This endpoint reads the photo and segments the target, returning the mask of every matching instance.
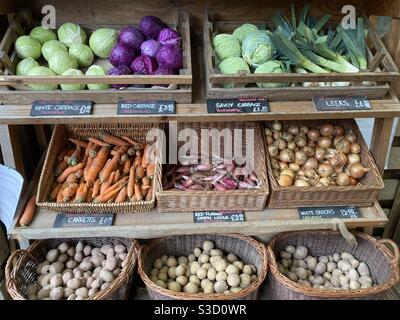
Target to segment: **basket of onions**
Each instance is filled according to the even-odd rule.
[[[369,206],[376,200],[379,192],[383,187],[383,181],[365,142],[354,120],[336,120],[333,124],[318,120],[314,121],[290,121],[282,123],[278,121],[266,123],[265,134],[267,144],[268,162],[268,173],[271,186],[271,192],[268,206],[272,208],[294,208],[302,206],[342,205]]]

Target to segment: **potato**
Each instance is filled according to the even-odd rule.
[[[68,288],[76,290],[77,289],[81,286],[81,282],[78,278],[74,278],[67,281],[67,286]]]
[[[183,291],[188,293],[192,293],[194,294],[199,292],[199,289],[198,284],[191,282],[189,282],[184,286]]]
[[[50,263],[52,263],[56,261],[58,257],[59,253],[59,250],[57,249],[51,249],[51,251],[50,249],[46,255],[46,260]]]
[[[337,267],[338,265],[338,267],[342,272],[346,272],[350,270],[352,266],[351,265],[347,260],[341,260],[340,262],[339,260]]]
[[[348,289],[349,287],[349,283],[350,279],[345,275],[341,275],[340,277],[339,275],[339,280],[340,284],[343,289]]]
[[[78,289],[75,292],[76,295],[80,297],[85,298],[85,299],[89,297],[89,291],[86,287],[82,287]]]
[[[227,256],[227,258],[228,262],[233,264],[235,261],[238,261],[238,257],[234,254],[233,253],[229,253]]]
[[[83,271],[88,271],[93,269],[94,268],[94,264],[93,263],[89,261],[90,262],[84,262],[80,263],[79,268]]]
[[[330,255],[328,257],[328,261],[330,262],[334,262],[333,257],[334,256]]]
[[[127,250],[126,251],[126,246],[122,244],[119,244],[114,246],[114,251],[119,254],[121,253],[125,253]]]
[[[361,284],[358,281],[354,280],[350,280],[350,284],[349,285],[350,289],[355,290],[359,289],[361,288]]]
[[[181,257],[178,257],[177,262],[178,260],[178,265],[184,265],[188,264],[189,261],[187,257],[183,256],[179,256]]]
[[[95,268],[96,267],[102,266],[102,262],[106,259],[105,258],[103,254],[99,253],[99,254],[92,255],[90,259],[90,260],[93,264]]]
[[[222,259],[220,259],[215,262],[214,267],[215,268],[217,272],[224,271],[225,271],[228,265],[226,260]]]
[[[177,264],[177,259],[175,257],[171,256],[167,259],[167,261],[166,265],[169,267],[175,267],[179,264]]]
[[[327,268],[326,264],[322,262],[318,262],[316,266],[315,267],[314,272],[317,274],[321,275],[325,273],[327,269]]]
[[[107,289],[111,284],[109,283],[103,283],[100,289],[100,291]]]
[[[240,284],[241,280],[238,274],[232,273],[233,274],[228,274],[227,281],[228,285],[232,287],[238,287]]]
[[[341,284],[340,283],[339,276],[332,276],[331,280],[330,281],[334,287],[339,288],[340,288]]]
[[[226,281],[228,276],[228,274],[224,271],[219,271],[216,275],[216,281]]]
[[[291,280],[295,282],[299,281],[298,280],[298,279],[297,275],[293,272],[289,272],[287,277]]]
[[[323,274],[323,278],[329,281],[332,277],[332,274],[330,272],[326,272]]]
[[[119,252],[118,257],[122,262],[125,262],[128,255],[126,252],[122,252],[124,253],[120,253]]]
[[[316,276],[312,276],[308,277],[308,281],[312,284],[323,285],[325,281],[321,275],[314,275]]]
[[[324,288],[333,288],[333,286],[330,281],[325,281],[325,283],[323,285]]]
[[[371,285],[369,286],[371,286],[373,282],[370,276],[362,276],[357,280],[359,281],[361,285],[368,283]]]
[[[290,267],[292,265],[288,262],[290,261],[286,259],[282,259],[281,261],[281,265],[282,264],[285,269],[286,267],[286,269]]]
[[[251,284],[252,283],[258,280],[258,276],[254,274],[250,276],[251,280]]]
[[[103,268],[100,272],[99,276],[101,280],[105,281],[103,282],[111,283],[114,279],[115,278],[113,274],[108,270],[104,269]]]
[[[305,268],[303,269],[308,269],[308,266],[306,262],[304,261],[306,260],[294,260],[292,264],[297,266],[300,267]]]
[[[63,294],[65,298],[67,298],[74,294],[75,292],[75,290],[67,287],[66,287],[64,288],[63,289]]]
[[[199,256],[198,261],[201,264],[208,263],[210,258],[210,256],[208,254],[204,253],[203,253]]]
[[[54,287],[50,292],[50,299],[53,300],[61,300],[64,296],[64,291],[62,287]]]
[[[334,253],[333,256],[333,261],[337,263],[341,260],[341,258],[340,254],[336,253]]]
[[[179,275],[176,279],[176,282],[180,284],[181,286],[185,286],[188,282],[188,278],[182,275],[180,277]]]
[[[157,276],[159,272],[159,270],[155,268],[153,268],[150,273],[150,276]]]
[[[56,274],[52,276],[50,280],[50,284],[52,288],[54,288],[59,287],[63,285],[63,280],[61,274]]]
[[[200,286],[201,282],[201,280],[196,276],[198,275],[191,275],[189,278],[189,282],[191,282],[197,285],[198,286]]]
[[[167,265],[166,264],[168,258],[168,255],[164,254],[160,259],[163,265]]]
[[[94,289],[100,289],[103,284],[103,280],[99,279],[95,279],[91,284],[91,288]]]
[[[167,272],[162,272],[160,271],[157,276],[159,280],[161,280],[165,282],[168,280],[168,276]]]
[[[81,263],[83,259],[84,255],[83,257],[83,252],[79,251],[77,251],[74,256],[74,260],[78,263]]]
[[[321,262],[326,264],[330,261],[329,260],[327,256],[321,256],[318,258],[318,262]]]
[[[159,269],[161,269],[163,266],[164,265],[161,259],[156,259],[154,263],[154,268]]]
[[[222,250],[218,249],[213,249],[211,250],[210,251],[210,255],[211,257],[216,256],[223,256],[223,254]],[[230,255],[235,256],[232,254],[228,254],[227,259],[228,257],[228,261],[229,261],[229,257]]]
[[[78,297],[74,294],[70,295],[67,299],[68,300],[76,300],[77,298]]]
[[[65,253],[63,253],[59,255],[57,259],[57,261],[64,263],[68,260],[68,255]]]
[[[112,271],[116,269],[118,265],[118,260],[113,256],[107,256],[105,267],[106,270],[111,271]]]
[[[168,289],[174,292],[181,292],[182,290],[182,288],[180,284],[176,282],[173,281],[168,284]]]
[[[48,269],[49,268],[43,268],[50,265],[50,264],[47,260],[39,264],[38,265],[36,269],[36,272],[39,274],[41,274],[49,272]],[[46,272],[42,272],[43,269]]]
[[[285,251],[291,254],[294,254],[296,250],[296,247],[292,245],[288,245],[285,249]]]
[[[95,288],[96,289],[91,288],[90,290],[89,288],[88,295],[90,297],[92,297],[99,292],[99,289]]]
[[[214,242],[209,240],[206,240],[203,244],[203,250],[206,252],[210,252],[213,248],[214,250]]]
[[[31,296],[36,295],[40,288],[38,284],[29,284],[26,289],[28,297]]]
[[[196,247],[197,248],[194,248],[193,252],[196,258],[197,258],[202,254],[202,250],[200,248]]]
[[[337,276],[338,277],[344,273],[339,269],[336,269],[332,271],[332,276]]]
[[[229,287],[226,281],[217,281],[214,285],[214,291],[217,293],[224,293],[227,289],[228,291]]]
[[[290,259],[292,258],[292,254],[289,253],[285,251],[281,251],[280,253],[280,257],[283,259]]]
[[[67,267],[65,268],[72,269],[73,269],[77,267],[78,263],[74,260],[69,260],[71,261],[67,261],[65,265]]]
[[[78,252],[82,252],[84,248],[84,243],[81,241],[80,241],[76,244],[75,249],[75,251]]]
[[[213,294],[214,292],[214,284],[210,281],[211,282],[207,282],[202,289],[203,289],[205,295],[206,294]]]
[[[209,270],[208,268],[207,274],[207,278],[212,281],[216,280],[217,273],[215,269],[214,268],[210,268]]]
[[[343,252],[341,255],[341,259],[344,260],[349,261],[350,263],[350,261],[355,259],[353,255],[347,252]]]
[[[156,285],[162,288],[167,289],[167,285],[166,282],[165,282],[162,280],[157,280]]]
[[[75,278],[79,278],[83,277],[83,271],[81,269],[77,268],[75,268],[74,270],[73,268],[73,273]]]
[[[169,267],[167,266],[163,266],[159,271],[159,273],[168,273]]]
[[[92,284],[95,279],[93,276],[91,276],[87,278],[86,282],[86,286],[89,290],[90,289]]]
[[[317,264],[317,260],[316,258],[311,256],[308,256],[304,259],[307,264],[307,269],[313,271],[314,271]]]
[[[332,261],[333,262],[328,262],[326,266],[327,271],[330,272],[331,272],[337,268],[337,264],[336,263]]]
[[[296,259],[300,260],[306,258],[308,254],[308,250],[307,247],[303,246],[298,246],[296,249],[294,255],[293,253],[293,258]]]
[[[191,262],[192,262],[196,260],[196,256],[194,254],[190,254],[188,257],[188,261]]]
[[[312,287],[312,284],[308,281],[303,281],[302,284],[307,287]]]
[[[359,274],[356,269],[352,268],[348,271],[347,276],[348,276],[350,280],[357,281],[358,281],[360,276],[359,275]]]
[[[357,269],[360,263],[357,259],[352,259],[354,260],[349,261],[352,267],[356,269],[356,267]]]
[[[106,255],[112,250],[110,249],[114,250],[113,247],[113,246],[106,244],[108,245],[103,245],[100,249],[100,251],[102,254]]]
[[[44,300],[45,298],[49,298],[50,296],[51,289],[48,289],[42,288],[38,291],[37,295],[37,299],[40,300]]]
[[[229,264],[226,268],[225,271],[228,275],[231,274],[239,274],[239,272],[238,268],[236,268],[233,264]],[[251,269],[250,270],[251,272]]]
[[[87,245],[83,248],[83,252],[84,256],[87,256],[91,255],[92,250],[92,246],[88,245]]]
[[[41,287],[43,288],[49,285],[50,285],[50,281],[53,275],[49,273],[49,274],[44,275],[40,277],[39,277],[38,281]]]
[[[305,268],[301,267],[297,267],[295,272],[298,278],[298,279],[302,279],[303,280],[307,279],[307,273]]]
[[[278,271],[281,273],[283,273],[285,269],[285,267],[279,262],[277,263]]]
[[[240,287],[243,289],[247,288],[251,283],[251,279],[249,275],[247,274],[241,274],[240,277]]]
[[[359,274],[361,277],[364,276],[370,276],[370,272],[369,268],[366,263],[362,262],[361,262],[358,267],[357,270]]]
[[[198,270],[198,268],[199,270],[201,266],[197,261],[193,261],[190,267],[190,271],[192,275],[196,275]]]
[[[57,248],[60,253],[66,253],[69,247],[67,243],[65,242],[64,242],[60,244]]]
[[[197,277],[201,280],[205,279],[206,277],[207,279],[207,274],[208,274],[207,270],[201,267],[202,268],[199,268],[196,274]]]

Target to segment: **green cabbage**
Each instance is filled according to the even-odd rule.
[[[69,91],[84,90],[86,86],[85,84],[61,84],[61,89],[65,91]],[[77,76],[81,76],[85,75],[80,70],[76,69],[68,69],[62,75],[69,76],[73,76],[73,75]]]
[[[55,73],[47,67],[39,66],[40,67],[35,67],[31,69],[28,73],[28,76],[55,76]],[[57,89],[58,85],[56,84],[31,84],[29,85],[32,89],[37,90],[45,91],[49,90],[53,90]]]
[[[223,74],[236,74],[242,71],[250,73],[250,69],[248,65],[244,59],[240,57],[230,57],[221,61],[218,66],[220,70]],[[223,86],[226,88],[233,88],[235,84],[229,83],[225,83]]]
[[[241,50],[239,41],[233,36],[229,34],[217,34],[213,39],[213,45],[218,58],[222,60],[229,57],[240,57],[241,55]]]
[[[15,43],[15,47],[17,54],[21,59],[30,58],[37,59],[40,57],[41,53],[41,45],[39,41],[29,36],[23,35],[25,36],[22,36],[18,37]]]
[[[88,76],[105,76],[106,74],[104,70],[101,66],[97,65],[92,65],[91,68],[90,66],[86,72],[87,77]],[[88,89],[91,90],[107,90],[110,86],[111,85],[105,84],[87,84]]]
[[[78,64],[75,58],[70,55],[70,54],[60,51],[56,51],[53,55],[49,60],[49,68],[57,74],[60,75],[69,69],[76,69],[78,68]]]
[[[31,69],[39,66],[39,63],[34,60],[35,59],[30,58],[26,58],[18,63],[16,70],[16,74],[24,76],[28,74],[28,73]]]
[[[67,53],[68,51],[67,47],[62,43],[59,41],[55,40],[51,40],[47,42],[42,46],[42,54],[46,61],[49,61],[52,56],[57,52],[59,51]]]
[[[92,50],[94,54],[101,58],[108,58],[110,54],[112,49],[118,41],[118,34],[115,30],[108,28],[101,28],[93,32],[89,40],[89,45]]]
[[[72,44],[75,43],[86,43],[87,37],[86,32],[78,25],[74,23],[63,23],[58,30],[58,39],[68,47]]]
[[[274,48],[271,39],[266,31],[256,31],[248,34],[244,40],[242,46],[242,53],[243,57],[250,66],[256,67],[272,59],[274,52]]]
[[[257,67],[254,73],[286,73],[287,71],[285,65],[280,61],[275,60],[271,60]],[[268,82],[266,83],[257,83],[257,86],[263,88],[275,88],[288,86],[289,85],[285,83],[273,82]]]
[[[57,40],[57,36],[55,32],[53,30],[49,29],[45,29],[41,26],[39,26],[34,28],[33,28],[30,33],[30,36],[35,39],[39,41],[41,45],[51,40]]]
[[[79,66],[84,67],[88,67],[92,64],[94,57],[92,50],[87,46],[88,45],[77,43],[73,43],[69,48],[69,54],[74,57],[77,61]]]
[[[232,35],[239,40],[239,41],[241,44],[249,33],[256,32],[258,31],[258,27],[252,24],[246,23],[235,29]]]

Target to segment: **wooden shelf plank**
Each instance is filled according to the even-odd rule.
[[[293,230],[334,229],[336,224],[334,219],[306,220],[299,220],[297,209],[266,209],[261,212],[246,212],[246,222],[234,223],[193,224],[192,213],[160,213],[156,210],[149,213],[121,214],[115,216],[114,225],[110,227],[72,228],[52,228],[57,213],[42,209],[39,209],[33,222],[28,228],[14,227],[10,235],[17,239],[35,239],[85,237],[104,237],[108,236],[119,237],[130,237],[140,239],[146,239],[169,235],[182,234],[223,233],[239,233],[254,236]],[[343,220],[348,228],[369,227],[383,227],[387,221],[387,217],[379,205],[375,202],[374,206],[360,209],[362,218]]]
[[[311,101],[287,102],[271,102],[270,105],[271,112],[263,114],[252,114],[248,113],[236,114],[208,114],[206,105],[205,103],[183,104],[177,104],[177,113],[173,115],[117,115],[117,104],[98,104],[94,106],[93,114],[89,116],[66,116],[30,117],[31,105],[0,105],[0,124],[48,124],[71,123],[90,123],[94,121],[99,122],[104,121],[110,123],[128,123],[133,121],[148,122],[155,122],[178,121],[182,122],[199,121],[205,122],[224,121],[258,121],[278,119],[282,120],[317,119],[376,118],[390,118],[400,116],[400,103],[394,100],[389,99],[385,100],[371,100],[372,110],[362,111],[338,111],[320,112],[316,111]]]

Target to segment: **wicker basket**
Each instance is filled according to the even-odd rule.
[[[37,199],[37,206],[53,211],[60,211],[70,213],[124,213],[147,212],[152,210],[155,206],[156,183],[153,184],[153,197],[151,201],[141,201],[118,203],[59,203],[47,201],[51,188],[55,181],[54,170],[58,153],[65,147],[67,137],[80,138],[87,138],[91,136],[97,136],[102,129],[118,136],[125,135],[141,142],[146,141],[146,134],[152,128],[157,128],[157,125],[147,124],[80,124],[78,125],[57,125],[54,130],[50,143],[41,175],[38,188]],[[160,165],[156,165],[155,176],[156,181],[161,171]]]
[[[272,172],[271,162],[269,156],[267,156],[268,174],[271,187],[270,196],[268,202],[268,207],[273,208],[285,208],[312,207],[330,205],[334,206],[347,205],[366,207],[371,206],[378,197],[379,193],[383,188],[384,184],[381,176],[355,121],[353,120],[335,120],[332,124],[343,126],[347,132],[351,129],[357,136],[358,142],[361,146],[361,151],[360,155],[364,166],[371,169],[363,178],[359,180],[361,185],[342,187],[338,186],[320,187],[283,187],[279,186]],[[284,121],[284,128],[294,124],[298,125],[300,124],[315,127],[327,122],[322,120],[313,120],[309,121]],[[267,123],[268,128],[272,123]]]
[[[110,286],[91,297],[87,300],[123,300],[127,299],[130,292],[132,276],[137,262],[136,249],[138,246],[136,240],[125,238],[110,238],[104,237],[102,238],[91,238],[57,239],[42,240],[36,241],[26,250],[16,250],[8,259],[5,271],[7,289],[9,293],[14,300],[27,300],[27,286],[30,284],[37,284],[37,277],[36,269],[39,263],[45,260],[47,252],[51,249],[55,248],[63,242],[66,242],[74,245],[80,241],[82,241],[86,244],[93,246],[99,247],[106,244],[113,245],[122,244],[126,246],[128,251],[127,258],[128,262],[116,279],[112,282]]]
[[[347,243],[340,233],[332,231],[323,231],[317,230],[315,231],[289,232],[276,235],[271,241],[268,247],[268,256],[270,263],[270,269],[269,278],[266,282],[265,287],[269,299],[286,300],[313,300],[322,299],[333,300],[340,299],[347,300],[351,299],[358,300],[369,300],[382,299],[386,291],[399,282],[399,252],[396,244],[390,240],[378,240],[363,233],[357,232],[354,233],[357,240],[357,246],[353,246]],[[276,257],[287,245],[303,245],[308,247],[310,253],[315,256],[330,255],[336,252],[348,252],[354,255],[358,259],[365,262],[369,266],[373,280],[379,285],[367,289],[351,290],[336,290],[322,289],[306,287],[292,281],[280,273],[277,266]],[[389,250],[386,244],[390,245],[393,249],[394,253]]]
[[[214,190],[210,191],[179,191],[163,190],[161,175],[160,177],[158,189],[161,190],[158,194],[157,198],[158,202],[158,208],[160,212],[175,212],[177,211],[184,212],[196,210],[235,210],[260,211],[264,209],[269,191],[266,164],[266,160],[264,140],[261,128],[259,124],[252,122],[233,122],[228,124],[224,123],[178,123],[178,131],[185,128],[189,128],[196,131],[199,137],[202,129],[216,129],[218,130],[229,129],[233,136],[234,129],[247,129],[254,130],[254,171],[261,182],[261,187],[256,189],[222,191],[224,192]],[[242,151],[244,156],[246,153],[246,134],[242,135]],[[221,155],[224,155],[224,143],[220,143]]]
[[[266,276],[268,267],[267,262],[265,246],[251,238],[243,235],[229,234],[231,235],[187,235],[168,237],[153,240],[148,246],[144,245],[140,247],[138,257],[138,271],[146,286],[150,298],[154,300],[254,300],[258,298],[259,293],[259,289]],[[153,267],[154,260],[159,257],[165,254],[179,256],[186,256],[193,252],[194,247],[201,247],[204,240],[211,240],[215,242],[216,247],[226,252],[234,253],[236,255],[246,263],[254,265],[257,269],[258,275],[258,280],[253,283],[247,288],[238,293],[233,293],[228,295],[215,293],[210,295],[200,294],[192,294],[181,292],[175,292],[159,287],[149,279],[148,275]]]

